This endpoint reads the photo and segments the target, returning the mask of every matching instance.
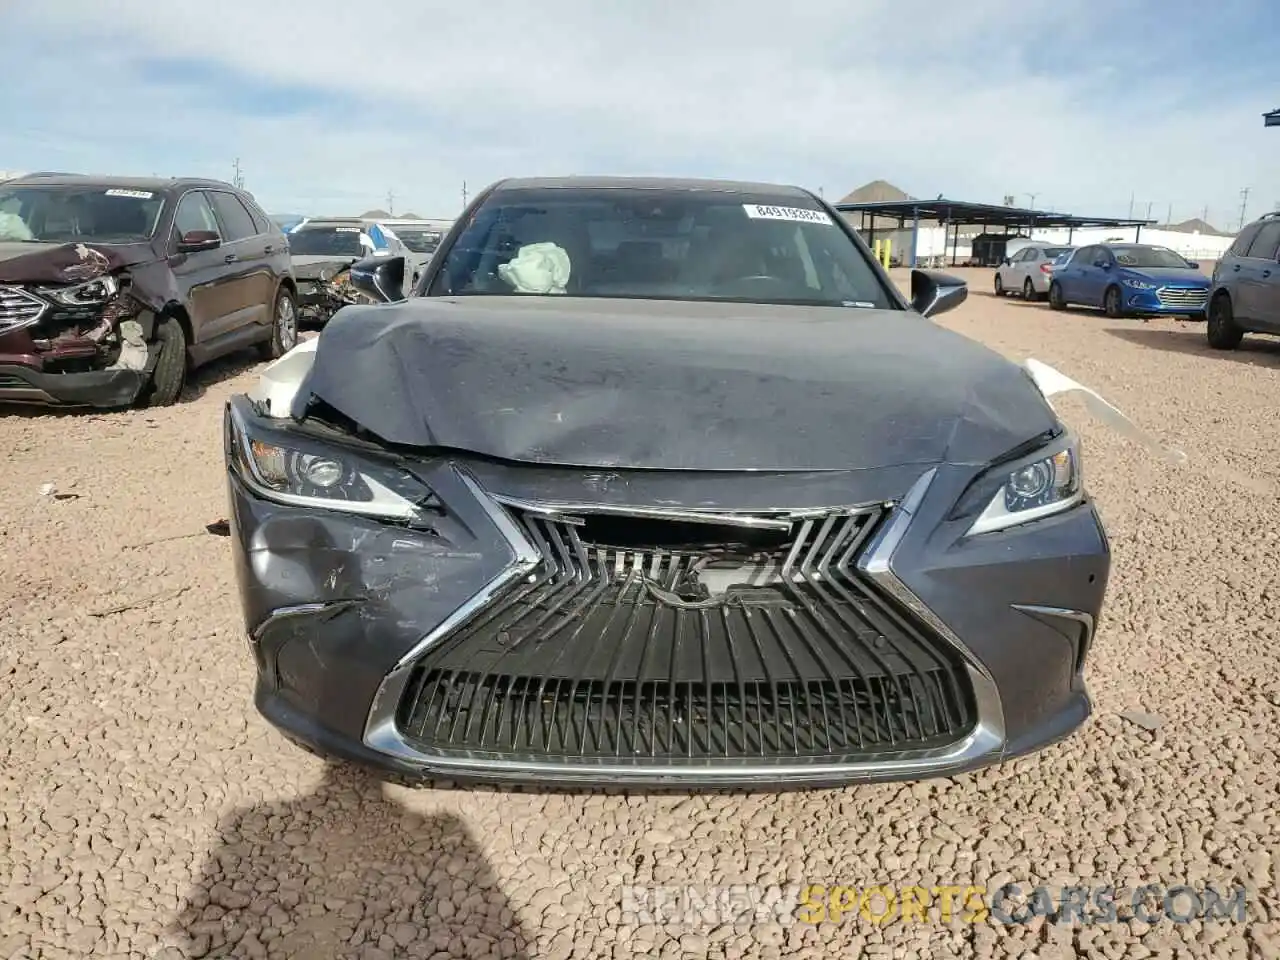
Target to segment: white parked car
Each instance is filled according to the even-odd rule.
[[[1054,268],[1054,261],[1065,254],[1069,253],[1075,248],[1064,245],[1051,245],[1034,243],[1006,257],[995,273],[994,290],[998,297],[1014,292],[1029,300],[1039,300],[1047,296]]]

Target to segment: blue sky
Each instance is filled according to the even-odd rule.
[[[798,183],[836,198],[869,180],[885,178],[913,194],[999,202],[1007,192],[1038,206],[1091,214],[1127,214],[1132,196],[1138,213],[1180,219],[1203,214],[1224,228],[1238,222],[1241,188],[1250,187],[1249,213],[1280,203],[1280,130],[1262,128],[1261,112],[1280,106],[1280,3],[1269,1],[1116,0],[1104,6],[1018,0],[924,1],[908,6],[884,0],[649,0],[613,5],[577,0],[404,3],[371,11],[348,0],[226,0],[202,7],[137,0],[62,0],[3,12],[7,35],[24,39],[6,50],[6,74],[0,104],[8,125],[0,149],[0,168],[229,177],[238,156],[250,189],[273,212],[354,213],[395,200],[396,211],[451,217],[460,207],[463,181],[471,193],[503,175],[631,173],[734,177]]]

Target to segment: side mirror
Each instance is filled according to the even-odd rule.
[[[1199,269],[1201,264],[1197,261],[1189,261],[1189,266],[1193,269]]]
[[[350,269],[350,277],[352,285],[363,294],[381,302],[398,302],[406,299],[404,291],[405,269],[405,258],[400,256],[371,256],[355,262]]]
[[[1012,263],[1012,258],[1006,256],[1003,260],[1002,265],[1006,266],[1010,266]]]
[[[206,230],[197,230],[187,232],[180,237],[177,250],[181,253],[192,253],[217,249],[221,244],[221,239],[218,232]]]
[[[957,307],[967,299],[968,288],[966,282],[958,278],[938,271],[922,270],[916,269],[911,272],[911,305],[917,312],[926,317],[933,317]]]

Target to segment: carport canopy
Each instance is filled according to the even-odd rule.
[[[934,221],[948,229],[955,228],[957,244],[959,237],[959,228],[963,226],[1002,227],[1006,229],[1069,229],[1092,227],[1137,227],[1139,236],[1142,227],[1157,224],[1155,220],[1083,216],[1058,212],[993,204],[949,200],[941,197],[935,200],[913,200],[835,204],[835,210],[845,214],[861,214],[873,235],[877,218],[897,221],[897,229],[903,229],[910,222],[913,232],[910,265],[915,266],[920,221]]]
[[[1280,127],[1280,109],[1277,109],[1264,114],[1264,127]]]

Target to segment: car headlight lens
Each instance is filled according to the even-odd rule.
[[[1140,290],[1151,290],[1156,289],[1157,284],[1132,278],[1126,278],[1122,282],[1130,288]]]
[[[234,408],[228,410],[228,440],[232,467],[244,483],[261,498],[288,505],[321,508],[410,524],[426,524],[439,513],[439,502],[428,487],[397,463],[360,454],[347,448],[289,436],[272,431],[270,436],[254,437]]]
[[[1005,529],[1068,510],[1083,501],[1084,495],[1078,448],[1074,440],[1070,440],[1048,455],[1035,455],[1011,465],[1002,465],[968,494],[965,498],[976,506],[984,501],[976,497],[986,498],[985,506],[967,531],[967,535],[983,534]]]
[[[116,296],[120,289],[119,283],[114,277],[107,275],[69,287],[47,288],[41,291],[56,301],[67,306],[90,306],[104,304]]]

